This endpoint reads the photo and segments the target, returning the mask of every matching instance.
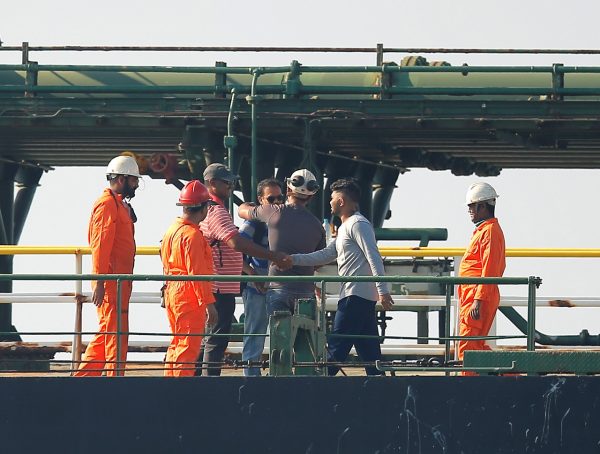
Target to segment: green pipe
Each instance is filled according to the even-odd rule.
[[[90,86],[72,85],[57,86],[53,85],[4,85],[0,86],[0,93],[74,93],[97,94],[138,94],[153,93],[184,94],[214,94],[215,90],[214,85],[178,85],[168,86],[146,85],[115,85],[111,86],[101,85]],[[483,95],[523,95],[536,96],[552,94],[567,96],[600,96],[600,87],[584,87],[562,88],[540,87],[406,87],[397,86],[386,89],[387,94],[406,95],[437,95],[460,96]],[[373,86],[327,86],[303,85],[298,89],[302,95],[352,95],[372,95],[380,93],[381,88]],[[284,95],[285,91],[285,85],[272,85],[256,86],[253,78],[253,86],[235,85],[228,85],[222,88],[222,92],[229,92],[234,89],[241,93],[254,92],[253,98],[258,94]]]
[[[584,330],[578,335],[547,335],[536,330],[535,331],[535,342],[536,342],[542,345],[563,346],[579,346],[588,345],[596,346],[600,345],[600,335],[590,335],[588,331]],[[504,307],[500,306],[499,310],[509,321],[513,323],[515,327],[524,334],[528,334],[528,325],[526,320],[512,307]]]
[[[476,340],[494,340],[517,339],[526,339],[527,336],[520,335],[502,336],[448,336],[444,337],[420,336],[400,336],[366,335],[360,335],[338,334],[331,333],[327,336],[333,337],[357,339],[379,339],[386,338],[384,339],[405,340],[434,340],[443,341],[447,340],[454,341],[458,341],[463,339]]]
[[[260,70],[256,69],[253,74],[250,97],[246,98],[251,105],[251,200],[256,203],[257,199],[257,183],[256,179],[257,173],[257,152],[258,154],[257,145],[257,103],[258,99],[256,95],[257,82],[261,72]]]
[[[446,376],[450,372],[459,372],[465,370],[480,372],[509,372],[515,370],[515,362],[513,361],[511,367],[438,367],[434,366],[428,367],[408,366],[396,365],[398,366],[390,365],[390,366],[381,364],[380,361],[376,361],[376,368],[381,371],[395,371],[418,372],[446,372]]]
[[[494,72],[503,73],[552,73],[552,66],[441,66],[437,67],[433,66],[400,66],[383,64],[382,66],[301,66],[301,73],[397,73],[471,73],[490,73]],[[573,71],[576,72],[589,72],[587,71]]]
[[[133,94],[155,93],[182,94],[215,94],[215,85],[196,85],[192,86],[186,85],[161,86],[153,85],[115,85],[111,86],[103,85],[88,86],[74,85],[55,86],[47,85],[1,85],[0,92],[21,93],[25,91],[29,92],[46,93],[67,93]],[[282,85],[265,85],[256,88],[255,93],[280,95],[284,93],[285,87]],[[251,92],[251,87],[236,85],[228,85],[219,90],[225,93],[227,93],[234,89],[240,93],[246,93]]]
[[[444,228],[375,228],[376,239],[383,241],[397,241],[401,240],[406,241],[420,241],[420,247],[426,247],[430,241],[445,241],[448,237],[448,231]]]
[[[236,95],[236,90],[235,88],[231,90],[231,99],[229,111],[227,121],[227,136],[225,139],[225,145],[228,151],[228,166],[231,172],[236,173],[234,158],[234,149],[236,145],[236,139],[233,133],[233,112],[235,103]],[[234,213],[234,199],[233,194],[229,199],[229,211],[232,217]]]
[[[467,338],[471,340],[495,340],[518,339],[526,338],[526,336],[463,336],[465,337],[451,336],[449,338],[427,337],[395,336],[373,335],[349,335],[328,333],[328,337],[333,337],[353,339],[370,339],[411,340],[420,340],[424,339],[431,340],[446,340],[455,341]],[[99,334],[97,331],[86,332],[60,331],[19,331],[18,335],[27,336],[49,336],[53,335],[68,336],[79,334],[83,336]],[[205,337],[203,336],[240,337],[250,336],[257,337],[269,337],[269,334],[258,334],[232,333],[224,334],[206,333],[189,333],[190,336]],[[150,332],[128,331],[121,331],[121,335],[138,336],[145,336],[168,337],[172,336],[173,332]],[[0,336],[15,335],[15,331],[0,332]],[[117,335],[117,331],[107,331],[103,334],[110,335]],[[578,344],[581,345],[598,345],[598,343],[589,344]],[[576,345],[575,344],[559,344],[557,345]],[[567,337],[576,337],[574,336],[564,336]]]
[[[167,94],[214,94],[214,86],[137,86],[133,85],[125,86],[42,86],[20,85],[5,85],[0,87],[0,93],[20,93],[24,92],[39,93],[52,93],[117,94],[144,94],[148,93]],[[567,88],[561,89],[541,88],[510,88],[492,87],[488,88],[442,87],[418,87],[414,88],[402,87],[394,87],[387,89],[388,94],[419,95],[438,95],[459,96],[482,95],[524,95],[537,96],[555,93],[567,96],[576,96],[581,95],[600,96],[600,88]],[[376,94],[380,92],[380,88],[376,87],[344,86],[302,86],[301,91],[303,95],[361,95]],[[285,86],[262,86],[255,89],[255,93],[280,95],[284,94]],[[241,93],[253,92],[245,86],[227,86],[224,90],[229,91],[234,88]]]
[[[82,336],[98,334],[98,331],[89,332],[57,331],[49,331],[27,332],[19,331],[18,335],[29,336],[49,336],[53,335],[60,336],[64,336],[77,334],[81,334]],[[210,333],[206,333],[186,333],[186,335],[200,337],[211,336],[220,337],[244,337],[248,336],[253,337],[269,337],[269,334],[230,333],[224,334]],[[127,331],[120,331],[121,335],[136,336],[146,336],[169,337],[173,336],[173,332],[149,332]],[[0,336],[7,335],[15,335],[15,331],[9,331],[5,332],[0,332]],[[102,334],[111,335],[117,335],[118,331],[107,331]]]
[[[301,73],[393,73],[397,72],[404,73],[489,73],[493,72],[504,73],[600,73],[600,67],[590,66],[568,66],[560,67],[554,70],[552,66],[415,66],[398,66],[385,64],[381,66],[300,66]],[[252,74],[258,68],[248,67],[158,66],[130,66],[108,65],[36,65],[39,72],[43,71],[94,72],[182,73],[219,74]],[[27,71],[34,65],[30,64],[5,64],[0,66],[0,71]],[[289,66],[259,68],[262,74],[276,74],[289,72]]]
[[[390,94],[419,95],[444,95],[459,96],[482,95],[524,95],[535,96],[553,94],[561,94],[567,96],[576,96],[581,95],[600,96],[600,88],[558,88],[554,89],[550,87],[391,87],[385,91]],[[313,94],[335,95],[350,94],[377,94],[381,92],[381,87],[335,86],[310,86],[302,85],[301,90],[302,94],[306,95]]]
[[[179,67],[175,66],[128,66],[106,65],[37,65],[38,71],[49,71],[53,72],[62,71],[85,72],[142,72],[165,73],[192,73],[215,74],[252,74],[252,67],[191,67],[183,66]],[[6,70],[23,71],[28,70],[31,64],[22,64],[20,65],[0,65],[0,71]],[[285,72],[287,69],[282,69],[278,72]],[[274,70],[279,68],[270,68]]]
[[[215,275],[177,275],[115,274],[0,274],[0,282],[13,280],[26,281],[116,281],[120,279],[130,281],[212,281],[235,282],[316,282],[320,281],[333,282],[383,282],[416,283],[463,284],[491,284],[514,285],[528,285],[531,281],[538,285],[542,282],[539,277],[488,277],[484,278],[476,277],[426,276],[402,276],[398,275],[376,276],[281,276]]]

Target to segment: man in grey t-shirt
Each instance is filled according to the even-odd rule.
[[[316,251],[325,247],[325,232],[319,220],[306,209],[307,204],[319,188],[315,177],[309,170],[301,169],[293,173],[291,177],[286,180],[287,186],[287,201],[285,205],[264,205],[256,206],[250,203],[240,205],[238,213],[241,218],[248,220],[258,220],[266,223],[268,227],[269,246],[270,250],[283,252],[287,254],[308,253]],[[271,282],[266,297],[267,309],[270,316],[276,311],[294,310],[294,306],[297,299],[314,297],[314,282]],[[314,272],[314,266],[294,266],[286,271],[281,271],[274,262],[269,264],[269,276],[312,276]]]
[[[360,198],[360,188],[354,180],[342,179],[331,184],[331,208],[334,215],[339,216],[342,222],[335,240],[329,243],[326,248],[309,254],[294,254],[283,260],[287,266],[307,265],[316,266],[327,264],[337,259],[339,276],[383,276],[385,273],[382,259],[377,248],[373,227],[365,217],[357,211]],[[340,335],[361,335],[378,336],[375,312],[375,305],[378,301],[386,311],[392,308],[393,303],[387,283],[361,282],[346,282],[341,285],[340,296],[332,333]],[[333,336],[328,338],[328,361],[341,362],[346,360],[353,345],[362,361],[374,362],[382,357],[378,338],[356,339]],[[365,368],[368,375],[378,375],[382,374],[374,366]],[[329,375],[335,375],[340,369],[336,366],[329,366]]]

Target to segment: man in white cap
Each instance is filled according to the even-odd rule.
[[[374,231],[372,225],[359,211],[359,203],[361,196],[360,186],[354,179],[344,178],[331,183],[331,213],[342,221],[334,241],[329,242],[326,248],[309,254],[294,254],[283,260],[291,265],[305,265],[322,266],[337,260],[339,276],[384,276],[385,272],[382,258],[378,250]],[[328,339],[328,360],[336,364],[346,361],[353,346],[361,360],[372,364],[365,367],[367,375],[383,375],[374,367],[373,362],[381,359],[381,350],[378,332],[375,306],[378,301],[385,310],[391,310],[393,303],[388,283],[378,282],[343,282],[340,287],[340,295],[333,325],[332,334]],[[341,369],[337,366],[329,366],[328,375],[334,375]],[[358,336],[358,338],[341,337],[345,335]]]
[[[479,182],[471,185],[467,191],[466,202],[471,220],[476,227],[469,245],[460,263],[459,277],[501,277],[505,269],[505,241],[503,232],[495,215],[495,206],[498,195],[492,186],[484,182]],[[460,309],[460,336],[472,337],[487,336],[492,325],[500,300],[498,285],[463,284],[458,286],[458,293]],[[463,360],[465,350],[491,350],[484,340],[460,340],[457,347],[458,359]],[[473,375],[468,372],[464,375]]]
[[[326,245],[325,233],[321,223],[306,207],[311,199],[319,190],[319,186],[313,173],[306,169],[301,169],[294,172],[291,177],[286,179],[287,189],[287,200],[284,205],[266,204],[257,206],[251,203],[240,204],[238,215],[243,219],[263,221],[268,225],[269,250],[291,254],[308,253],[323,249]],[[298,299],[314,297],[314,284],[310,282],[271,282],[266,297],[267,309],[270,316],[276,311],[288,311],[293,312],[295,303]],[[295,266],[285,271],[278,270],[277,263],[271,263],[269,267],[269,275],[274,276],[286,275],[295,276],[312,276],[314,272],[314,266]]]
[[[109,185],[94,205],[89,223],[88,238],[91,249],[93,274],[132,274],[136,248],[134,236],[134,224],[136,217],[128,201],[134,197],[141,176],[134,157],[121,155],[111,160],[106,169],[106,175]],[[93,288],[92,303],[96,306],[99,323],[99,332],[88,344],[83,361],[74,376],[100,376],[106,367],[106,376],[124,375],[123,369],[117,370],[117,336],[105,334],[117,331],[117,319],[121,317],[121,330],[128,333],[128,309],[132,286],[132,281],[123,281],[121,285],[121,314],[117,314],[117,288],[116,281],[97,281],[92,283]],[[128,348],[128,335],[120,335],[120,354],[121,368],[124,367]]]

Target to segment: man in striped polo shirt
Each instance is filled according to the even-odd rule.
[[[253,257],[275,261],[281,260],[283,254],[269,251],[245,237],[241,235],[226,207],[226,202],[233,192],[238,176],[233,174],[226,166],[220,163],[213,163],[206,167],[203,176],[211,198],[207,216],[200,224],[201,230],[211,248],[215,275],[241,275],[243,264],[243,253]],[[213,292],[216,300],[215,305],[218,315],[218,321],[213,330],[213,334],[230,334],[235,306],[235,298],[240,292],[240,282],[213,282]],[[229,340],[228,336],[206,336],[205,341],[203,359],[205,363],[221,363]],[[220,375],[221,369],[218,364],[213,364],[209,366],[203,366],[204,375],[215,376]]]

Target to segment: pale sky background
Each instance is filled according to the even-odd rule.
[[[351,0],[326,2],[307,0],[297,5],[275,1],[122,1],[106,0],[102,2],[31,0],[27,5],[14,3],[3,5],[0,17],[0,40],[11,46],[27,41],[32,45],[132,45],[307,46],[373,47],[379,42],[388,47],[553,48],[600,48],[600,36],[597,32],[598,7],[593,1],[563,1],[384,1],[373,4]],[[503,170],[499,177],[484,179],[493,185],[500,195],[497,211],[509,247],[600,247],[597,206],[599,170]],[[103,168],[59,168],[44,175],[21,239],[22,245],[85,245],[90,208],[106,184]],[[465,247],[473,230],[464,205],[465,190],[477,177],[454,177],[449,171],[437,172],[415,168],[399,178],[391,207],[394,216],[383,227],[446,227],[449,231],[449,241],[433,245]],[[213,65],[216,60],[226,61],[230,65],[260,66],[289,64],[293,58],[305,64],[375,64],[375,54],[333,54],[211,53],[32,53],[30,58],[44,64]],[[551,296],[599,296],[600,259],[516,259],[508,259],[507,276],[539,275],[545,280],[539,294]],[[179,210],[174,205],[178,190],[159,181],[148,180],[133,201],[138,217],[136,238],[138,245],[156,245]],[[599,56],[535,55],[424,55],[430,60],[446,60],[453,64],[541,65],[555,63],[600,66]],[[14,322],[20,331],[73,329],[73,308],[64,305],[60,308],[29,304],[13,306]],[[587,327],[594,335],[600,309],[539,309],[538,328],[545,332],[574,334]],[[15,260],[15,273],[75,271],[72,257],[36,258],[21,256]],[[161,308],[135,306],[131,311],[131,331],[169,330]],[[161,274],[158,257],[137,257],[136,272]],[[401,314],[403,334],[415,335],[414,314]],[[86,306],[84,329],[94,330],[97,324],[93,308]],[[20,63],[20,53],[1,52],[0,63]],[[17,284],[15,291],[43,291],[51,287]],[[526,295],[525,287],[504,289],[507,295]],[[385,59],[399,62],[404,54],[387,54]],[[499,320],[501,334],[513,332]],[[67,282],[59,288],[69,292],[74,286]],[[137,286],[136,290],[154,290],[160,287]],[[87,260],[83,271],[90,270]]]

